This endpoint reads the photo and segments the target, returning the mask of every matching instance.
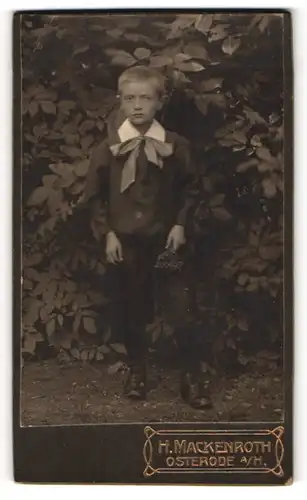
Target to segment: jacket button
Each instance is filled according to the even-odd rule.
[[[136,218],[139,219],[143,216],[142,212],[139,211],[135,213]]]

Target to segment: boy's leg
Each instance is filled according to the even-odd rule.
[[[145,240],[139,238],[126,236],[121,238],[124,259],[122,263],[109,266],[107,279],[110,300],[110,319],[112,331],[117,339],[121,339],[126,347],[130,371],[126,387],[126,392],[129,397],[140,399],[146,397],[146,359],[147,355],[146,326],[152,319],[154,305],[153,300],[152,273],[152,260],[151,245]]]
[[[197,408],[206,408],[211,406],[209,389],[210,381],[209,374],[202,372],[202,361],[204,360],[205,348],[204,336],[207,332],[200,331],[195,320],[196,312],[195,286],[197,277],[193,272],[189,265],[186,264],[181,272],[175,273],[170,273],[164,280],[162,291],[163,309],[168,320],[174,327],[174,333],[179,355],[179,361],[181,372],[181,392],[183,397],[193,406]]]

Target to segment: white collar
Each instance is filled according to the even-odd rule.
[[[141,134],[131,123],[127,118],[119,128],[117,132],[121,142],[124,142],[131,139],[141,136]],[[166,133],[163,127],[158,121],[154,119],[151,126],[146,133],[145,136],[153,138],[162,142],[165,142]]]

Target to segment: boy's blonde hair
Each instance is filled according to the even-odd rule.
[[[139,81],[152,81],[153,85],[154,85],[158,95],[161,97],[165,94],[165,78],[160,72],[146,66],[139,66],[131,67],[124,71],[120,76],[118,82],[118,90],[120,94],[125,83]]]

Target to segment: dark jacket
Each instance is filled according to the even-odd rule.
[[[173,143],[173,155],[163,159],[163,168],[161,169],[148,161],[143,149],[141,149],[137,162],[137,170],[135,182],[124,192],[120,193],[120,184],[122,171],[126,156],[114,157],[110,150],[110,138],[103,140],[93,151],[86,181],[83,202],[87,204],[97,200],[107,205],[107,231],[111,230],[119,234],[153,234],[157,232],[168,232],[174,224],[186,226],[190,212],[194,204],[198,191],[198,180],[191,161],[189,144],[187,140],[173,132],[166,131],[166,142]]]

